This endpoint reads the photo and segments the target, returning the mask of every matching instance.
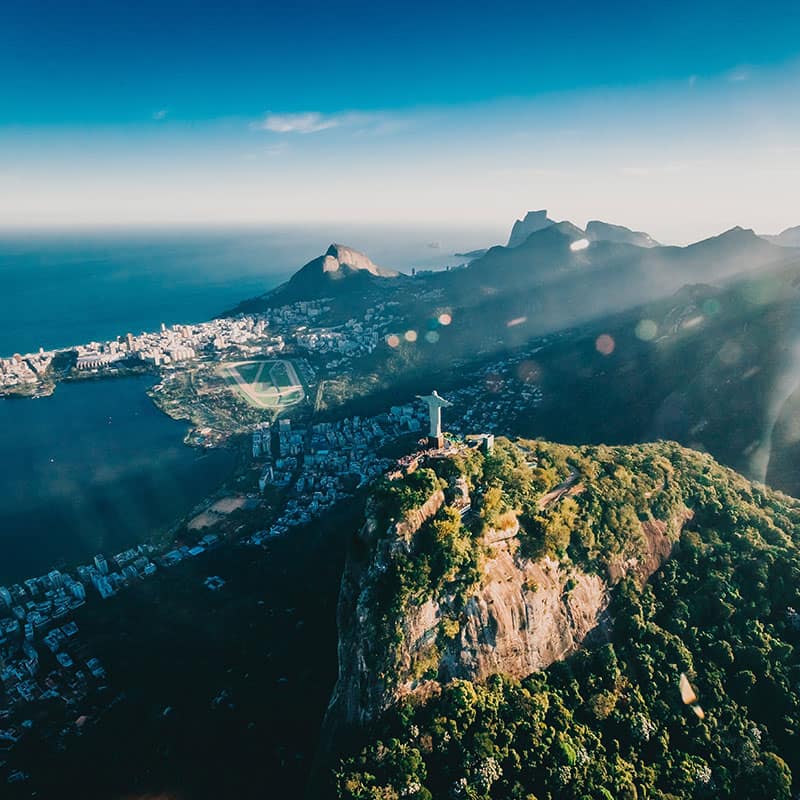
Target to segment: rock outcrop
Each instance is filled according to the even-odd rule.
[[[516,221],[513,226],[508,242],[507,247],[511,248],[516,247],[525,242],[530,235],[535,232],[554,224],[554,221],[548,218],[546,209],[536,211],[528,211],[524,218]]]
[[[388,565],[395,551],[405,549],[414,533],[428,520],[437,513],[444,503],[444,495],[440,489],[431,495],[422,505],[405,516],[403,520],[393,525],[389,537],[382,531],[372,506],[368,504],[365,522],[355,539],[343,573],[337,615],[339,634],[338,650],[339,664],[339,675],[330,703],[328,716],[338,723],[360,724],[369,720],[391,703],[394,694],[388,687],[388,676],[385,672],[386,658],[384,644],[376,638],[376,630],[381,621],[376,618],[372,589],[385,581]],[[415,622],[416,626],[424,626],[424,622]]]
[[[304,301],[326,298],[336,298],[353,301],[357,304],[366,300],[367,295],[381,291],[403,277],[401,273],[374,264],[368,256],[348,246],[334,243],[329,246],[325,253],[311,260],[293,274],[289,280],[263,295],[241,303],[230,313],[250,313],[269,307]]]
[[[486,561],[481,585],[467,602],[459,623],[459,632],[443,650],[437,680],[444,682],[457,678],[481,681],[498,672],[520,678],[541,669],[575,651],[599,622],[608,602],[607,584],[598,576],[563,568],[557,561],[547,558],[535,562],[515,557],[513,539],[497,544],[492,557]],[[441,609],[438,603],[428,602],[409,626],[409,645],[403,659],[410,667],[435,633],[418,623],[439,625]],[[420,684],[410,677],[398,689],[399,694],[412,693]]]
[[[330,702],[327,727],[361,725],[374,719],[404,696],[426,697],[457,677],[479,682],[498,672],[520,679],[574,653],[590,635],[602,635],[611,587],[628,573],[643,583],[668,557],[679,532],[691,514],[685,510],[669,523],[653,520],[642,521],[639,556],[628,553],[601,575],[550,557],[531,559],[520,554],[520,526],[515,517],[500,529],[489,528],[482,535],[480,545],[484,554],[478,580],[459,604],[448,591],[409,605],[388,623],[394,637],[390,647],[378,632],[388,622],[377,598],[392,592],[390,561],[409,552],[415,535],[446,503],[441,489],[387,530],[382,530],[370,505],[365,522],[354,543],[344,571],[338,611],[339,637],[339,677]]]
[[[289,281],[289,286],[296,285],[300,283],[318,282],[323,279],[334,280],[344,279],[351,275],[361,273],[380,278],[387,278],[396,277],[399,273],[375,265],[366,255],[352,248],[336,243],[330,245],[325,253],[304,265]]]

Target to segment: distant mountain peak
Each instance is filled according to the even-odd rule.
[[[785,247],[800,247],[800,225],[792,227],[783,230],[779,235],[763,235],[762,238],[771,243]]]
[[[758,236],[752,229],[742,227],[737,225],[719,234],[694,243],[683,248],[686,252],[700,254],[706,257],[711,254],[717,259],[728,260],[731,264],[738,258],[741,262],[741,271],[749,269],[747,258],[758,257],[776,260],[781,256],[780,247]]]
[[[384,280],[397,278],[401,273],[375,265],[367,255],[349,246],[333,242],[324,253],[305,264],[285,283],[273,290],[270,295],[284,302],[295,300],[306,300],[329,296],[339,295],[353,290],[357,292],[365,290],[371,284],[380,285]]]
[[[535,211],[528,211],[523,219],[519,219],[515,222],[510,235],[507,247],[512,248],[524,243],[531,234],[554,224],[554,221],[547,217],[547,210],[539,210]]]
[[[567,220],[559,222],[551,222],[550,228],[572,239],[583,238],[585,237],[585,232],[575,225]]]
[[[720,241],[743,242],[749,242],[765,244],[764,240],[755,233],[753,229],[736,225],[715,236],[709,237],[694,244],[701,245],[708,242]]]
[[[645,232],[633,230],[624,226],[597,220],[590,220],[586,228],[586,236],[591,241],[607,241],[626,244],[630,244],[641,247],[656,247],[660,244]]]
[[[348,246],[336,243],[332,243],[324,255],[304,266],[301,271],[312,265],[316,268],[318,260],[323,274],[340,271],[344,265],[352,270],[359,271],[363,270],[378,277],[395,277],[398,273],[392,270],[385,269],[374,264],[368,256]]]
[[[519,245],[515,248],[506,248],[506,250],[518,250],[523,253],[532,250],[538,250],[544,247],[565,246],[577,240],[585,238],[585,232],[568,220],[557,222],[552,221],[545,227],[533,232]]]

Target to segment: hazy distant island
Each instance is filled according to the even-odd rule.
[[[455,257],[464,258],[471,260],[478,258],[482,256],[487,252],[488,248],[483,248],[475,250],[464,253],[454,253]]]

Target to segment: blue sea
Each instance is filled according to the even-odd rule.
[[[159,324],[205,320],[271,288],[336,241],[366,252],[378,264],[399,269],[438,268],[460,261],[451,255],[502,241],[506,231],[462,226],[372,227],[288,226],[261,229],[80,231],[0,233],[0,356],[59,347],[157,328]],[[148,379],[128,378],[58,386],[52,398],[0,401],[0,584],[37,575],[55,566],[80,563],[99,551],[112,553],[149,538],[153,533],[170,527],[224,481],[232,467],[232,456],[224,451],[203,454],[182,445],[185,426],[161,415],[145,395]]]
[[[52,398],[0,400],[0,430],[2,434],[0,488],[3,510],[0,516],[0,584],[41,574],[51,568],[86,563],[95,553],[113,554],[143,541],[177,521],[207,495],[214,491],[231,471],[235,459],[231,450],[201,451],[184,446],[181,438],[187,427],[160,413],[144,392],[153,378],[135,377],[60,385]]]

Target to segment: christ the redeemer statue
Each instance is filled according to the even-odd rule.
[[[441,408],[452,406],[451,402],[443,398],[434,390],[431,395],[417,397],[428,405],[430,420],[429,442],[433,446],[441,449],[443,442],[441,424]]]

